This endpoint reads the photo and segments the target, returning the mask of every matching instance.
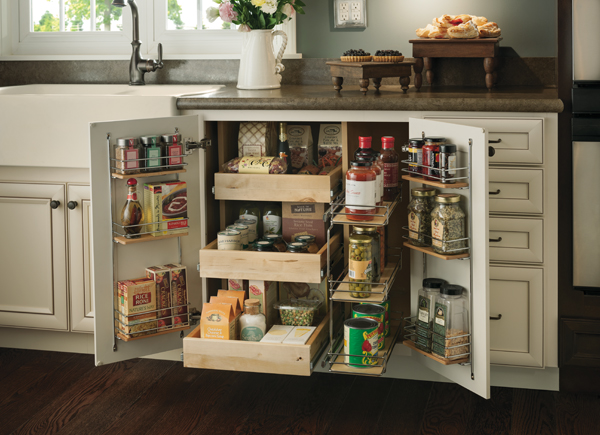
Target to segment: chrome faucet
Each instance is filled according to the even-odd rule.
[[[158,60],[150,59],[144,59],[140,53],[141,42],[139,39],[139,19],[138,8],[135,0],[126,0],[131,9],[133,22],[133,40],[131,44],[133,49],[132,55],[129,68],[130,81],[129,85],[145,85],[144,74],[148,72],[153,72],[163,67],[162,56],[162,44],[158,43]],[[126,5],[125,0],[113,0],[111,5],[122,8]]]

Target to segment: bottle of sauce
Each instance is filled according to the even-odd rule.
[[[359,148],[355,152],[354,156],[355,160],[361,157],[365,158],[366,157],[372,158],[375,160],[377,157],[377,152],[372,149],[372,137],[365,137],[359,136]]]
[[[140,237],[139,233],[142,232],[142,228],[141,224],[143,220],[143,210],[137,198],[137,181],[135,178],[130,178],[127,182],[128,190],[127,200],[122,210],[121,217],[121,224],[125,227],[124,230],[128,238],[138,238]]]
[[[364,161],[369,162],[372,164],[371,168],[376,174],[375,204],[379,206],[383,206],[384,177],[382,168],[377,164],[377,160],[372,157],[359,156],[355,159],[358,161]]]
[[[292,173],[291,155],[290,148],[287,135],[287,123],[281,121],[280,126],[280,130],[278,140],[278,154],[279,158],[284,159],[287,164],[287,169],[285,173],[290,174]]]
[[[241,315],[239,320],[240,324],[240,337],[242,341],[253,341],[257,342],[261,340],[266,332],[266,319],[265,315],[260,313],[259,303],[260,305],[259,299],[246,299],[244,302],[244,314]]]
[[[355,161],[351,162],[351,167],[346,174],[346,193],[345,204],[346,202],[345,212],[349,214],[347,217],[349,220],[362,221],[374,220],[372,215],[376,214],[375,194],[377,186],[377,177],[375,172],[372,168],[372,163],[367,161]]]
[[[398,187],[399,169],[398,164],[399,160],[399,156],[394,148],[395,139],[391,136],[384,136],[382,139],[382,152],[379,157],[379,162],[383,163],[383,201],[393,201],[396,197],[398,193]]]

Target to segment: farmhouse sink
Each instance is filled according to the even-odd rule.
[[[89,126],[90,122],[173,116],[180,114],[175,106],[177,97],[198,95],[217,91],[223,85],[150,85],[142,86],[86,84],[78,85],[59,85],[39,84],[0,88],[0,166],[33,166],[79,168],[89,168]]]

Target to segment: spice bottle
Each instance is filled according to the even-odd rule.
[[[456,153],[457,149],[456,145],[447,144],[445,145],[440,145],[439,150],[439,162],[441,181],[443,183],[455,183],[454,179],[456,175]]]
[[[465,290],[462,286],[458,285],[445,284],[441,287],[439,296],[435,304],[435,314],[433,322],[433,339],[432,347],[433,353],[446,358],[453,358],[464,356],[470,352],[469,321],[469,304]]]
[[[357,235],[349,238],[349,267],[348,265],[350,285],[349,286],[351,296],[357,298],[366,298],[370,296],[371,288],[371,284],[373,281],[372,242],[372,237],[365,235]]]
[[[169,166],[165,170],[173,170],[182,169],[183,166],[177,166],[183,164],[183,158],[181,157],[183,154],[183,147],[180,143],[181,137],[179,133],[173,134],[163,134],[161,137],[164,144],[165,150],[165,156],[166,158],[164,164]]]
[[[399,157],[397,153],[394,149],[394,137],[390,136],[384,136],[382,139],[382,152],[379,156],[378,160],[383,166],[383,201],[393,201],[396,197],[398,192],[399,172],[398,163],[399,161]]]
[[[131,174],[140,173],[143,166],[139,160],[142,156],[141,147],[137,138],[133,137],[129,137],[125,138],[118,138],[115,147],[115,162],[116,172],[122,174]]]
[[[157,172],[162,170],[162,164],[163,148],[160,142],[160,137],[156,135],[149,135],[140,137],[140,140],[143,148],[143,156],[145,164],[145,168],[144,172]]]
[[[402,151],[408,153],[408,158],[409,162],[408,171],[415,173],[424,173],[424,168],[417,165],[423,165],[423,146],[426,142],[420,138],[413,138],[407,141],[409,142],[402,147]]]
[[[408,205],[408,213],[409,241],[412,245],[422,247],[431,246],[431,213],[435,206],[435,197],[437,190],[433,188],[413,188],[411,191],[411,200]]]
[[[246,299],[244,302],[244,314],[241,315],[239,320],[240,324],[240,337],[242,341],[253,341],[258,342],[263,338],[266,332],[266,319],[265,315],[260,313],[259,310],[260,301],[257,299]]]
[[[124,230],[127,235],[126,238],[138,238],[140,237],[139,233],[142,232],[143,225],[141,225],[144,217],[143,210],[137,198],[137,181],[135,178],[131,178],[127,181],[128,191],[127,200],[121,212],[121,223],[124,227]]]
[[[373,278],[374,282],[379,282],[381,277],[382,268],[381,247],[381,239],[380,235],[378,231],[378,227],[370,226],[360,227],[362,226],[354,226],[350,237],[361,235],[365,235],[371,237],[371,250],[373,262]]]
[[[353,161],[350,168],[346,174],[346,205],[345,209],[349,220],[362,221],[373,220],[373,216],[376,212],[375,202],[376,182],[376,172],[371,168],[373,163],[365,161]]]
[[[423,165],[427,167],[423,168],[424,179],[432,181],[439,181],[440,174],[439,171],[439,146],[445,144],[445,138],[441,137],[425,137],[425,145],[423,145]]]
[[[431,213],[432,249],[437,253],[447,255],[451,255],[460,254],[466,252],[465,247],[467,246],[465,238],[465,214],[460,205],[461,195],[455,194],[441,194],[435,197],[436,206]]]
[[[433,321],[435,313],[435,307],[442,285],[446,284],[446,280],[434,278],[428,278],[423,280],[423,286],[418,293],[418,308],[416,325],[415,329],[416,335],[416,339],[415,346],[420,349],[431,354],[432,348],[432,341]]]

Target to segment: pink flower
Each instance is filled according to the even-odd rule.
[[[230,23],[234,20],[236,20],[238,15],[236,11],[233,10],[233,5],[228,1],[223,1],[219,6],[219,13],[222,20],[222,21]]]
[[[290,4],[285,4],[282,10],[282,11],[288,18],[288,20],[292,18],[295,12],[295,11],[292,5]]]

